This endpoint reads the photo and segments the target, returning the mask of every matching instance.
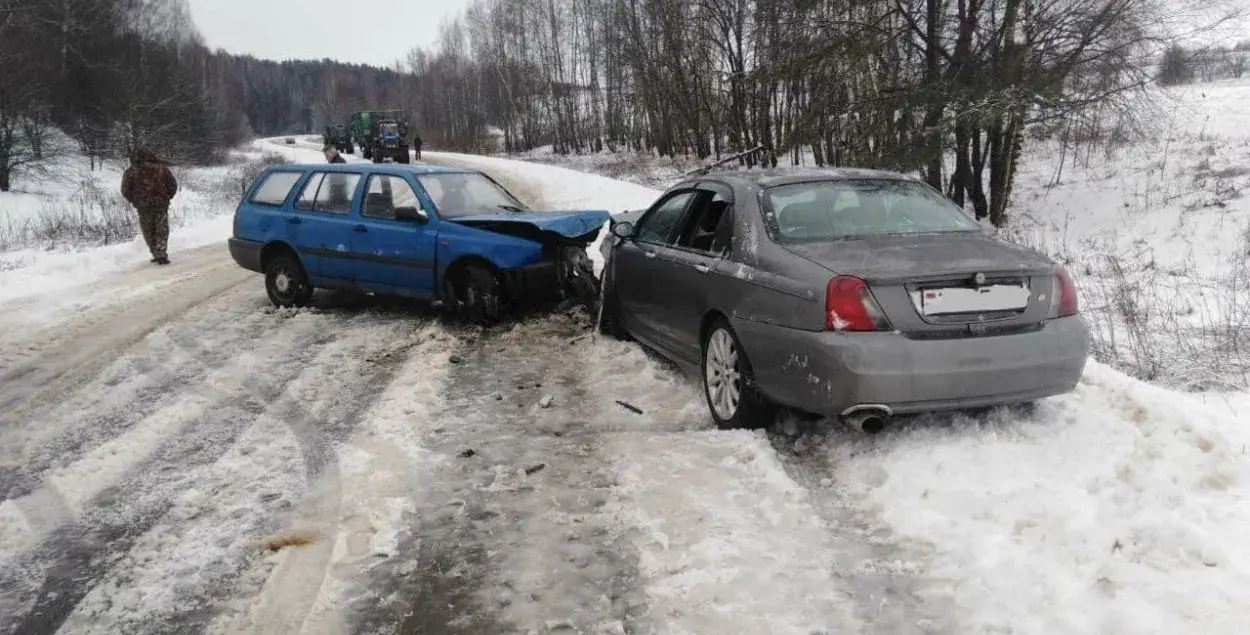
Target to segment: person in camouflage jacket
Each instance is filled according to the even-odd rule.
[[[146,147],[140,147],[133,154],[130,167],[124,173],[122,184],[122,195],[138,212],[142,234],[152,256],[152,262],[163,265],[169,263],[167,248],[169,232],[168,215],[170,202],[178,190],[178,184],[167,164],[158,159],[154,152]]]

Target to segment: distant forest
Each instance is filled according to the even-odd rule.
[[[317,131],[325,122],[344,120],[351,109],[399,105],[407,98],[413,77],[395,71],[323,61],[279,63],[209,51],[193,25],[185,0],[0,0],[0,190],[7,191],[16,175],[38,176],[57,154],[73,149],[64,134],[83,152],[97,159],[124,157],[137,143],[150,145],[175,162],[209,163],[220,158],[222,151],[255,136]]]
[[[460,17],[445,23],[437,47],[415,49],[391,70],[322,60],[277,63],[210,51],[201,41],[183,0],[0,0],[0,189],[8,188],[10,174],[33,171],[47,157],[49,131],[64,131],[95,157],[121,156],[136,143],[148,143],[181,161],[211,161],[250,136],[317,132],[363,108],[403,107],[429,146],[469,151],[525,151],[550,145],[557,153],[632,151],[709,158],[764,145],[768,165],[809,156],[819,165],[855,165],[915,172],[982,217],[1002,225],[1026,134],[1061,139],[1065,145],[1110,143],[1137,133],[1151,122],[1144,98],[1158,79],[1157,61],[1183,34],[1216,26],[1238,14],[1218,0],[749,0],[478,0]]]

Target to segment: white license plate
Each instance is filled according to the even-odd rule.
[[[918,292],[921,307],[924,315],[936,315],[1021,310],[1027,307],[1031,294],[1027,286],[1021,285],[994,285],[974,289],[964,288],[929,289]]]

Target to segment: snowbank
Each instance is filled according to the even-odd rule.
[[[119,195],[122,167],[112,163],[93,173],[86,169],[86,158],[80,158],[73,178],[24,184],[24,191],[0,194],[0,235],[19,238],[21,247],[0,252],[0,304],[63,295],[85,294],[91,285],[113,273],[149,262],[150,256],[141,236],[102,246],[92,246],[95,236],[63,239],[43,239],[31,226],[61,223],[84,223],[128,235],[138,227],[134,212]],[[170,253],[175,260],[180,252],[226,241],[229,236],[238,193],[232,190],[240,164],[260,158],[258,151],[235,153],[231,164],[219,167],[174,169],[181,188],[171,205]],[[66,234],[74,234],[73,228],[67,228]]]
[[[1004,409],[984,419],[924,420],[874,443],[830,446],[831,463],[840,466],[836,479],[875,507],[901,543],[915,542],[934,554],[926,573],[948,582],[969,633],[1065,634],[1238,633],[1250,616],[1250,545],[1244,537],[1250,534],[1250,467],[1245,454],[1245,409],[1234,409],[1231,403],[1207,403],[1132,380],[1104,366],[1094,364],[1076,394],[1042,403],[1032,417]]]

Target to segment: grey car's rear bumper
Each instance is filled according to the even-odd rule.
[[[825,416],[837,416],[856,406],[883,405],[900,414],[981,407],[1033,400],[1070,392],[1080,380],[1088,356],[1089,336],[1085,321],[1080,316],[1051,320],[1038,332],[995,337],[936,340],[912,340],[894,333],[845,333],[800,331],[741,319],[730,320],[753,366],[759,389],[768,397],[784,405]]]

